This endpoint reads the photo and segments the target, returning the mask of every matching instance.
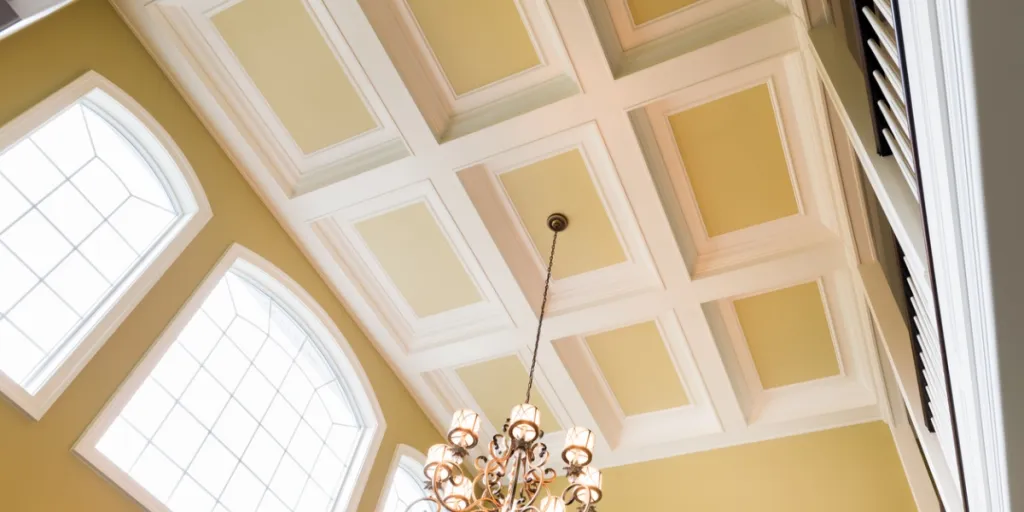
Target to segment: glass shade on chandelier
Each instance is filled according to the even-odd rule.
[[[463,409],[455,412],[448,435],[448,440],[452,445],[460,447],[464,449],[471,449],[478,443],[481,420],[479,415],[474,411],[467,409]]]
[[[537,439],[540,434],[540,412],[537,407],[528,403],[515,406],[511,411],[509,418],[511,435],[515,440],[528,443]]]
[[[548,496],[541,500],[539,508],[539,512],[566,512],[566,504],[560,497],[554,496]]]
[[[563,461],[572,466],[578,466],[582,467],[587,465],[592,461],[594,445],[597,437],[588,429],[581,427],[574,427],[567,432],[565,443],[565,447],[562,453]]]
[[[603,476],[599,471],[591,467],[583,467],[579,475],[574,477],[570,477],[570,481],[578,487],[575,492],[576,499],[583,503],[595,503],[601,500],[602,494],[602,482]]]
[[[428,451],[424,471],[428,496],[410,504],[407,510],[413,510],[419,504],[426,502],[433,504],[432,510],[454,512],[566,512],[569,505],[578,504],[580,512],[596,512],[595,504],[602,499],[602,473],[589,465],[593,460],[596,437],[591,430],[575,426],[567,431],[561,458],[567,465],[564,472],[570,484],[559,494],[551,494],[548,487],[558,475],[554,469],[546,467],[550,455],[544,441],[540,409],[530,402],[539,345],[558,234],[568,226],[568,219],[559,213],[548,217],[548,226],[554,232],[545,285],[524,403],[513,406],[501,430],[482,447],[483,454],[474,460],[475,477],[469,477],[462,463],[479,444],[483,419],[474,411],[465,408],[454,412],[446,438],[448,443],[434,445]]]
[[[474,495],[473,480],[463,475],[455,475],[444,483],[442,489],[442,498],[444,506],[450,510],[459,511],[465,510],[474,502]]]
[[[424,469],[424,474],[428,480],[432,480],[445,481],[451,478],[454,472],[455,468],[461,465],[463,461],[463,456],[458,453],[456,448],[442,444],[436,444],[429,448]]]

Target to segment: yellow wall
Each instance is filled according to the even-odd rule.
[[[604,499],[599,506],[602,512],[641,512],[654,510],[708,512],[910,512],[917,511],[888,428],[883,422],[876,422],[758,443],[744,445],[610,469],[604,472]]]
[[[35,422],[13,406],[0,400],[0,512],[115,512],[139,509],[131,500],[72,454],[73,444],[222,253],[236,240],[265,257],[296,279],[324,307],[345,334],[372,383],[389,425],[358,510],[373,511],[396,443],[407,443],[422,450],[440,438],[423,413],[384,361],[147,54],[104,0],[83,0],[0,43],[0,124],[5,123],[91,68],[99,72],[131,94],[162,123],[191,161],[212,205],[215,216],[39,423]],[[884,424],[876,423],[609,469],[605,473],[606,498],[601,509],[606,512],[635,512],[658,510],[797,512],[909,512],[915,509],[890,436]]]
[[[175,139],[195,169],[214,211],[213,218],[38,424],[14,406],[0,400],[0,510],[14,512],[114,512],[140,509],[135,503],[70,452],[73,444],[198,284],[232,242],[239,242],[268,259],[296,280],[324,307],[345,335],[369,377],[389,424],[358,510],[371,511],[375,507],[396,443],[407,443],[423,451],[440,438],[409,393],[213,139],[125,25],[105,0],[83,0],[0,42],[0,125],[10,120],[92,68],[129,93],[151,113]]]

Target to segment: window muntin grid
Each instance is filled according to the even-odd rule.
[[[396,469],[383,508],[380,512],[406,512],[408,506],[414,502],[427,496],[428,491],[424,489],[423,465],[403,455]],[[434,512],[436,508],[425,502],[419,504],[409,512]]]
[[[220,512],[332,510],[365,429],[332,365],[323,357],[316,340],[286,307],[244,274],[232,269],[223,277],[97,443],[96,449],[172,511]]]
[[[123,283],[183,216],[182,209],[151,158],[140,149],[110,117],[84,97],[59,113],[21,140],[0,152],[0,282],[5,283],[0,288],[0,371],[30,394],[36,394],[86,336],[91,326],[117,298]]]

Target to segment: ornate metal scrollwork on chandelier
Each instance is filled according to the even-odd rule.
[[[553,235],[528,382],[525,403],[514,406],[500,433],[494,436],[487,445],[487,455],[478,457],[475,462],[476,477],[470,478],[463,470],[462,463],[479,441],[481,418],[475,411],[464,409],[455,412],[447,437],[448,443],[434,445],[428,451],[424,474],[429,495],[411,504],[406,511],[416,510],[428,502],[436,512],[565,512],[568,505],[579,504],[579,512],[596,512],[595,504],[602,499],[602,473],[589,465],[593,458],[595,435],[588,428],[574,427],[567,432],[564,448],[561,455],[569,484],[560,495],[552,495],[548,487],[557,477],[555,469],[546,467],[549,455],[541,425],[540,410],[530,400],[542,327],[545,313],[558,234],[568,227],[568,218],[559,212],[548,216],[547,223]]]

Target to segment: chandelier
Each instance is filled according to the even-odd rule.
[[[526,393],[526,402],[513,407],[500,433],[495,435],[486,446],[487,454],[475,460],[476,477],[470,478],[464,471],[462,463],[479,441],[481,418],[476,412],[466,409],[455,411],[447,437],[447,443],[437,444],[429,449],[424,470],[428,496],[410,504],[406,512],[428,503],[438,512],[565,512],[569,505],[578,504],[579,512],[596,512],[595,504],[602,499],[602,473],[589,465],[593,457],[595,435],[588,428],[574,427],[568,431],[561,456],[569,484],[561,494],[553,495],[548,487],[557,478],[555,469],[546,467],[549,455],[541,425],[540,411],[530,400],[542,327],[547,301],[558,234],[568,227],[568,218],[559,212],[548,216],[547,223],[553,235]]]

